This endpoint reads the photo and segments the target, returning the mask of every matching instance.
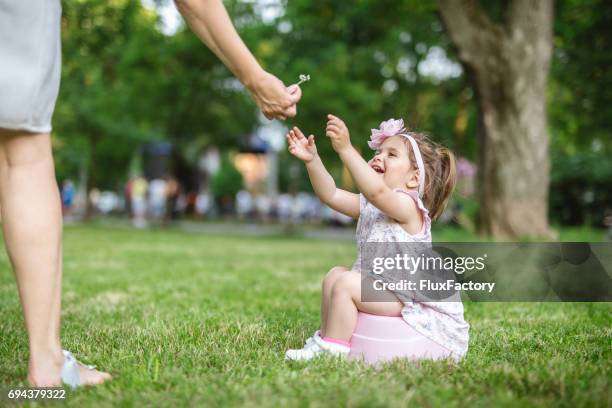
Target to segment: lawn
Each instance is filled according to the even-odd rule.
[[[68,392],[67,405],[74,406],[352,406],[569,406],[612,406],[611,382],[612,304],[542,303],[466,303],[466,317],[471,325],[470,349],[467,358],[457,365],[449,362],[424,362],[419,366],[400,360],[377,370],[355,362],[340,362],[322,359],[311,364],[289,364],[283,360],[284,350],[299,345],[317,328],[320,280],[328,269],[337,264],[350,265],[354,255],[353,242],[297,238],[216,236],[173,231],[136,231],[117,227],[66,227],[64,247],[63,345],[84,362],[94,363],[114,374],[115,380],[107,385]],[[5,253],[0,254],[0,390],[26,385],[27,344],[16,289]],[[579,240],[580,232],[571,231],[560,236]]]

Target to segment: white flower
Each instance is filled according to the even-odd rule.
[[[297,85],[303,84],[302,83],[310,80],[310,75],[302,74],[300,74],[299,77],[299,83],[298,81]]]

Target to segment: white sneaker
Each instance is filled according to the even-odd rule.
[[[335,343],[330,342],[323,340],[320,336],[316,337],[313,336],[313,341],[308,345],[301,349],[291,349],[286,352],[285,359],[295,361],[308,361],[316,357],[323,355],[329,355],[337,357],[346,357],[350,351],[350,347]]]
[[[314,334],[305,341],[304,348],[305,348],[314,344],[314,339],[317,338],[321,338],[320,335],[320,330],[316,330]]]

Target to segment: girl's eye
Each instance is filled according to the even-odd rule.
[[[390,153],[389,156],[391,157],[395,157],[396,155],[394,153]]]

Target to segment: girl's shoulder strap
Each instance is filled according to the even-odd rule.
[[[400,188],[396,188],[392,190],[395,192],[400,192],[408,195],[412,198],[413,198],[416,203],[418,208],[422,211],[428,215],[429,211],[424,205],[418,193],[418,192],[411,190],[404,190]]]
[[[415,202],[422,215],[424,223],[423,229],[426,230],[431,227],[431,220],[428,209],[424,205],[418,193],[418,192],[410,190],[405,190],[398,188],[392,190],[395,192],[400,192],[405,194],[411,197]]]

